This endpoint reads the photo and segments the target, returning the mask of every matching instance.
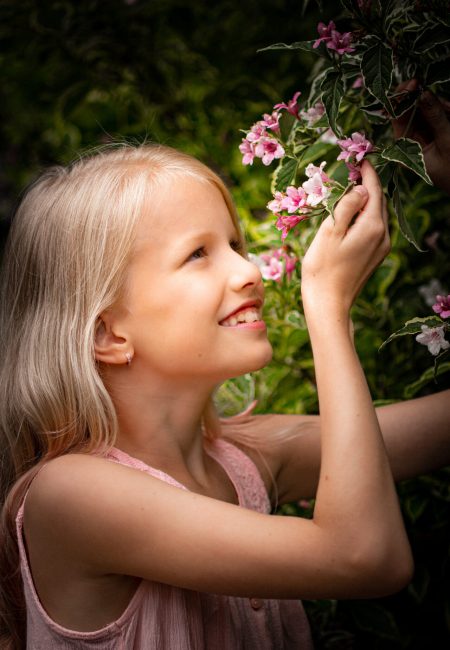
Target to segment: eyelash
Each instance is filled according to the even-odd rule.
[[[194,260],[203,258],[207,255],[205,246],[202,246],[198,248],[189,256],[188,260]],[[243,243],[239,240],[230,240],[230,246],[235,252],[239,253],[243,253]]]

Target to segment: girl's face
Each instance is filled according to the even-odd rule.
[[[272,351],[261,316],[264,294],[261,274],[257,267],[242,256],[239,237],[221,193],[214,185],[190,178],[169,181],[161,191],[161,199],[144,214],[138,228],[135,252],[128,272],[124,302],[124,313],[134,350],[133,365],[137,364],[167,378],[209,380],[215,383],[262,367],[271,359]]]

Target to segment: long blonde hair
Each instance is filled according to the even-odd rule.
[[[14,218],[3,261],[0,316],[0,339],[3,347],[0,374],[0,442],[2,453],[0,472],[2,504],[13,484],[27,473],[31,476],[39,463],[74,449],[91,452],[114,445],[117,432],[117,420],[113,404],[100,376],[94,355],[94,336],[99,314],[112,305],[120,294],[134,239],[135,227],[143,210],[168,179],[187,176],[213,184],[221,191],[239,234],[240,230],[232,199],[223,182],[213,171],[191,156],[162,145],[122,145],[98,151],[79,159],[69,166],[49,169],[27,191]],[[23,638],[23,622],[5,632],[6,620],[19,615],[10,611],[12,606],[23,609],[17,583],[18,558],[4,557],[14,534],[13,518],[29,481],[22,479],[4,506],[0,543],[3,549],[0,564],[2,579],[0,614],[4,638]],[[218,432],[218,419],[210,402],[204,414],[205,435],[213,438]]]

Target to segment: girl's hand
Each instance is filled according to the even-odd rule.
[[[378,177],[371,164],[364,160],[362,167],[362,185],[354,188],[340,200],[334,211],[334,219],[330,216],[324,220],[304,258],[302,266],[302,295],[305,312],[319,309],[324,318],[330,315],[330,310],[339,315],[346,316],[356,297],[370,275],[389,252],[390,248],[386,204]]]

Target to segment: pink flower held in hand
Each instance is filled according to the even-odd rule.
[[[276,139],[268,137],[262,137],[259,141],[255,146],[255,155],[260,158],[261,158],[264,165],[269,165],[274,159],[278,159],[282,158],[285,154],[284,148],[281,145]]]
[[[436,303],[432,307],[433,311],[438,314],[444,319],[450,317],[450,295],[445,296],[437,295],[436,298]]]
[[[317,28],[319,34],[319,38],[313,43],[313,48],[317,48],[322,41],[327,42],[332,38],[332,33],[336,28],[334,21],[330,21],[328,25],[322,22],[319,22]]]
[[[442,350],[448,349],[450,347],[450,343],[444,338],[444,326],[431,328],[425,325],[421,325],[422,333],[416,336],[416,341],[423,345],[427,346],[430,353],[435,356]]]
[[[373,146],[371,142],[367,140],[364,134],[358,132],[354,132],[351,137],[352,143],[348,146],[348,150],[354,154],[357,162],[360,162],[365,156],[365,155],[373,150]]]
[[[336,51],[340,55],[347,53],[355,52],[355,48],[351,46],[352,40],[352,36],[351,32],[342,33],[342,34],[335,30],[333,30],[331,34],[331,39],[327,40],[326,44],[327,48]]]
[[[348,179],[349,181],[356,182],[360,180],[361,178],[361,174],[360,167],[359,165],[350,162],[346,163],[346,165],[349,170]]]
[[[297,91],[294,95],[292,99],[287,102],[289,103],[279,103],[274,106],[275,111],[285,110],[289,113],[293,115],[298,119],[299,117],[299,112],[297,102],[301,92]]]
[[[248,165],[248,164],[252,165],[255,156],[254,145],[245,138],[244,138],[239,146],[239,150],[243,155],[242,165]]]

